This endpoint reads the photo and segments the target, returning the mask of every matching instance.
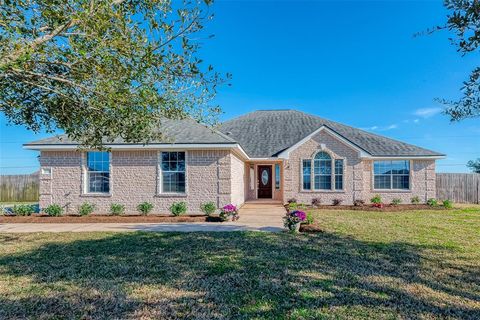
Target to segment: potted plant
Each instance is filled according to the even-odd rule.
[[[289,230],[296,233],[299,232],[301,223],[306,220],[306,213],[302,211],[296,210],[295,211],[289,212],[284,218],[284,226]]]
[[[219,215],[219,216],[222,221],[235,221],[239,219],[238,211],[235,205],[231,204],[228,204],[221,208],[221,211]]]

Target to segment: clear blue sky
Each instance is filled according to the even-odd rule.
[[[437,97],[454,99],[459,96],[459,89],[471,70],[478,65],[478,53],[462,58],[448,42],[449,32],[441,32],[427,36],[413,37],[414,33],[444,22],[446,14],[441,1],[394,1],[354,2],[338,1],[333,2],[317,1],[220,1],[214,4],[215,19],[207,25],[207,32],[215,34],[215,38],[205,41],[202,58],[219,70],[233,74],[232,87],[221,87],[216,100],[224,109],[223,120],[254,110],[291,108],[300,110],[448,154],[448,158],[438,162],[437,170],[444,172],[467,172],[466,161],[480,156],[480,119],[451,124],[446,116],[439,113],[443,106],[433,100]],[[21,143],[45,137],[49,134],[35,135],[21,127],[7,126],[3,114],[0,119],[1,146],[0,171],[4,174],[33,172],[39,167],[35,152],[22,150]]]

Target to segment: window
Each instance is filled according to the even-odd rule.
[[[108,152],[87,152],[87,193],[109,193],[110,189],[110,157]]]
[[[275,187],[278,191],[280,188],[280,166],[279,164],[275,164]]]
[[[410,164],[408,160],[402,160],[398,161],[374,161],[374,189],[392,189],[409,190],[409,182]]]
[[[328,153],[324,152],[318,152],[313,161],[314,163],[314,189],[319,190],[330,190],[332,186],[331,187],[332,181],[332,162],[331,158]]]
[[[342,190],[343,188],[343,160],[341,159],[336,159],[335,162],[335,171],[334,169],[335,177],[335,189],[338,190]]]
[[[303,189],[306,190],[310,190],[311,188],[311,160],[303,160],[303,164],[302,162],[303,168]]]
[[[162,152],[161,155],[162,186],[162,192],[167,193],[185,193],[185,152]]]

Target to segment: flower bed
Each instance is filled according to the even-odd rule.
[[[221,222],[220,218],[217,216],[193,215],[176,216],[156,215],[149,215],[145,216],[141,215],[126,215],[116,216],[103,214],[95,214],[84,216],[77,215],[51,216],[47,216],[43,214],[35,214],[30,216],[0,216],[0,223],[170,223],[193,222]]]
[[[410,210],[447,210],[442,206],[431,206],[424,204],[412,205],[414,204],[401,204],[399,205],[383,204],[383,207],[376,207],[370,204],[366,204],[362,206],[346,205],[335,205],[337,206],[329,205],[320,205],[316,206],[308,205],[304,205],[298,204],[299,207],[306,210],[312,210],[316,209],[323,210],[348,210],[371,211],[396,212]],[[285,207],[288,212],[289,209],[289,204],[286,204]]]

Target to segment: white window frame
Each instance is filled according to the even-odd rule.
[[[378,159],[372,160],[371,165],[371,188],[373,191],[384,192],[411,192],[413,179],[412,178],[413,161],[410,159],[390,159],[386,158],[384,159]],[[392,187],[391,189],[376,189],[375,186],[375,173],[374,169],[375,165],[375,162],[380,162],[383,161],[408,161],[409,165],[409,184],[408,189],[394,189],[393,186],[393,179],[390,179],[390,183]]]
[[[112,161],[112,152],[107,152],[109,156],[109,192],[90,192],[89,189],[90,181],[89,181],[88,158],[88,152],[105,152],[107,151],[89,150],[82,153],[82,157],[83,187],[82,186],[83,195],[98,196],[110,196],[112,193],[112,188],[113,184],[112,182],[113,178]]]
[[[189,155],[187,150],[179,149],[169,149],[167,150],[158,150],[157,155],[157,195],[162,196],[186,196],[188,193],[188,160]],[[162,152],[185,152],[185,192],[163,192],[163,180],[162,159]]]
[[[347,169],[347,162],[345,158],[336,156],[336,155],[328,150],[318,150],[309,158],[300,158],[300,191],[303,192],[321,193],[322,192],[328,193],[337,192],[345,192],[345,177]],[[320,152],[324,152],[330,155],[331,159],[332,172],[331,175],[331,189],[315,189],[314,160],[315,156]],[[342,189],[335,189],[335,160],[342,160],[343,162],[342,185]],[[311,189],[303,189],[303,161],[309,161],[311,166],[311,172],[310,176],[311,184]]]

